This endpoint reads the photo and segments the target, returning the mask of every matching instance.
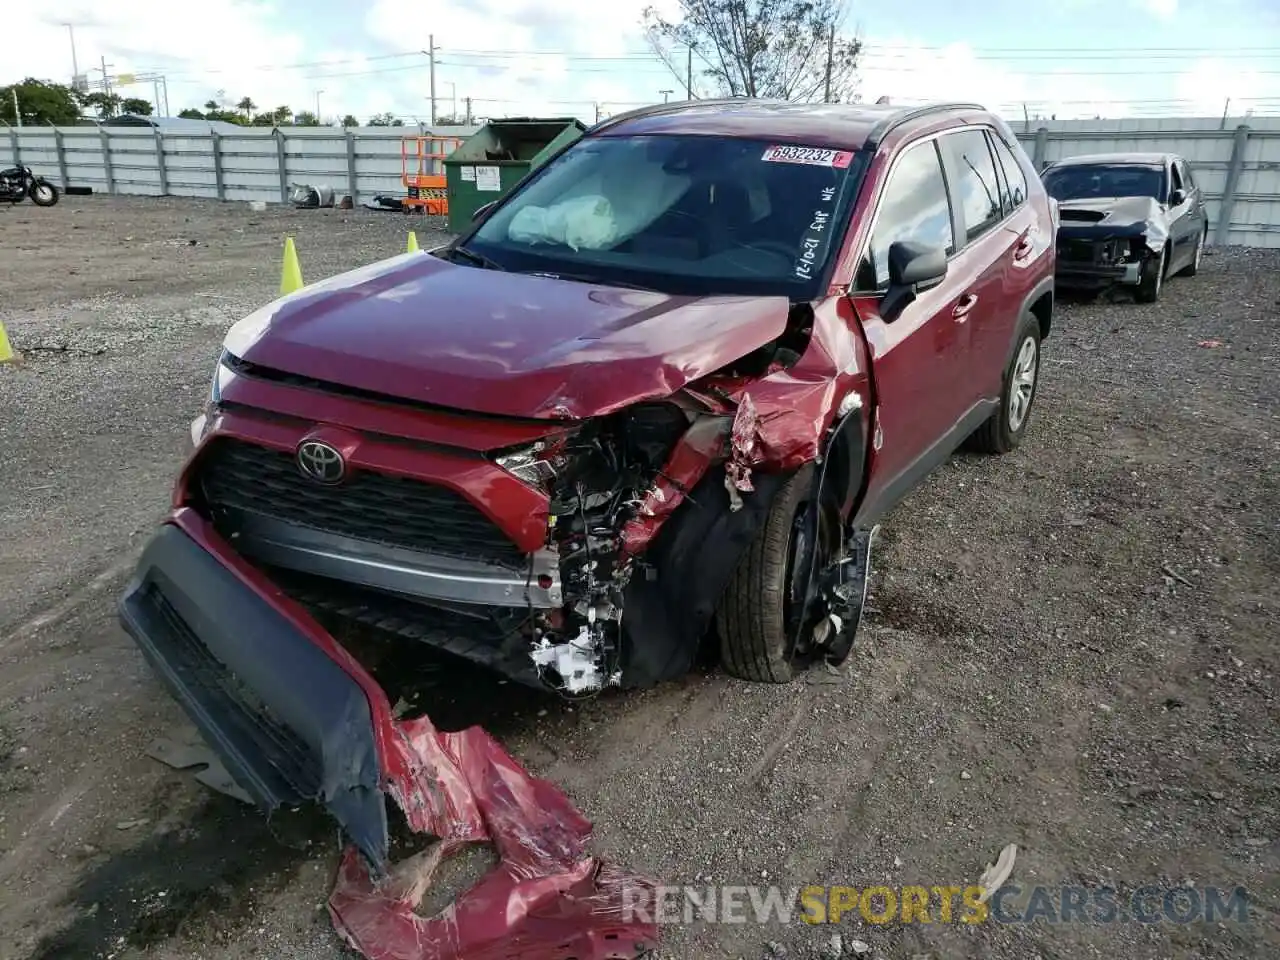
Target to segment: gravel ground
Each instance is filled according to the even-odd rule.
[[[1031,438],[1008,458],[954,457],[886,520],[861,646],[837,678],[823,673],[782,688],[737,683],[710,669],[645,694],[608,696],[579,708],[511,693],[477,677],[436,716],[484,724],[535,772],[559,782],[595,822],[599,850],[631,868],[677,883],[966,885],[1009,843],[1018,844],[1015,884],[1248,887],[1250,923],[898,924],[669,926],[663,957],[831,957],[835,932],[845,953],[880,958],[1259,958],[1280,956],[1280,757],[1276,738],[1280,549],[1280,252],[1229,250],[1206,258],[1199,278],[1172,280],[1160,305],[1105,300],[1065,305],[1049,344]],[[307,810],[266,821],[144,755],[152,737],[183,722],[114,620],[114,605],[145,534],[163,513],[189,419],[203,398],[219,340],[232,321],[275,295],[281,234],[295,232],[305,278],[315,279],[399,252],[412,225],[424,246],[440,237],[437,224],[386,213],[267,211],[189,201],[67,198],[52,210],[0,209],[0,318],[27,362],[0,371],[0,957],[329,960],[345,956],[321,908],[334,868],[338,837],[325,818]]]

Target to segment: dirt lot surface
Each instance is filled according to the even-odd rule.
[[[1117,886],[1123,897],[1142,885],[1249,888],[1251,922],[871,925],[711,925],[669,926],[661,953],[670,957],[833,957],[833,932],[847,954],[885,958],[1259,958],[1280,956],[1280,771],[1277,632],[1280,611],[1280,252],[1227,251],[1208,257],[1198,278],[1171,280],[1159,305],[1101,301],[1064,306],[1047,352],[1030,440],[1008,458],[955,457],[885,521],[868,625],[841,676],[812,675],[786,687],[744,685],[711,669],[642,695],[610,695],[580,707],[511,694],[479,678],[439,707],[450,724],[483,723],[535,772],[558,782],[595,822],[598,849],[629,867],[675,883],[966,885],[1009,843],[1019,845],[1014,884]],[[281,234],[293,231],[308,280],[398,253],[412,224],[424,245],[438,235],[397,214],[268,211],[190,201],[68,198],[51,210],[0,210],[0,318],[27,362],[0,367],[0,958],[249,958],[325,960],[345,956],[323,910],[339,839],[326,817],[303,810],[271,821],[145,756],[149,742],[184,722],[115,621],[114,605],[145,536],[161,515],[225,328],[276,292]]]

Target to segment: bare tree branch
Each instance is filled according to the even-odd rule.
[[[678,78],[678,70],[663,49],[663,43],[692,47],[705,67],[698,73],[710,81],[722,95],[803,101],[824,98],[829,87],[832,101],[850,99],[856,91],[856,74],[861,45],[857,38],[840,35],[847,0],[678,0],[679,14],[672,20],[664,19],[652,6],[645,11],[644,20],[650,45]]]

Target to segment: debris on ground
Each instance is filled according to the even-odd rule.
[[[335,926],[348,944],[372,960],[481,960],[519,957],[523,960],[601,960],[638,956],[657,942],[654,883],[601,862],[588,853],[591,825],[554,784],[532,777],[482,728],[472,727],[457,733],[440,733],[426,716],[396,723],[400,751],[416,774],[417,794],[395,797],[414,830],[436,839],[429,847],[393,868],[391,880],[377,884],[354,846],[345,852],[328,906]],[[428,918],[416,913],[440,862],[476,843],[492,843],[500,864],[444,910]]]
[[[1011,843],[1002,849],[994,865],[988,863],[977,884],[983,889],[978,899],[980,903],[984,903],[1002,887],[1011,874],[1015,863],[1017,849],[1016,844]]]

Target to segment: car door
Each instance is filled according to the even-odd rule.
[[[850,300],[862,326],[872,359],[876,405],[872,431],[870,480],[859,516],[866,518],[878,516],[899,500],[922,475],[952,451],[946,439],[964,412],[962,377],[965,328],[955,315],[967,290],[966,277],[950,269],[940,284],[918,292],[914,300],[890,317],[883,316],[880,308],[889,285],[887,253],[893,241],[914,241],[955,253],[957,232],[936,140],[931,138],[908,144],[892,162],[874,210],[869,238],[858,260]]]
[[[1182,158],[1177,158],[1176,161],[1187,197],[1190,210],[1189,220],[1192,228],[1189,232],[1191,237],[1193,251],[1194,245],[1207,230],[1208,224],[1207,210],[1203,193],[1196,182],[1190,165]],[[1189,255],[1188,264],[1194,260],[1194,252]]]
[[[1170,238],[1173,245],[1167,268],[1170,275],[1189,264],[1194,257],[1197,229],[1199,225],[1194,198],[1185,183],[1179,161],[1175,158],[1169,164],[1169,187],[1168,206]]]
[[[985,126],[971,126],[942,135],[940,143],[952,199],[962,228],[960,248],[953,263],[957,273],[973,278],[963,295],[970,309],[957,320],[964,325],[965,374],[962,380],[962,406],[967,410],[984,401],[998,400],[1009,349],[1021,307],[1014,270],[1020,258],[1025,259],[1033,249],[1027,209],[1014,210]]]

